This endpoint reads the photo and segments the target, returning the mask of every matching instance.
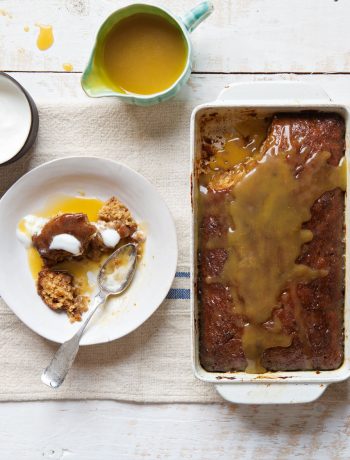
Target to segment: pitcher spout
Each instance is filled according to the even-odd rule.
[[[95,55],[95,49],[91,56],[88,64],[82,75],[81,80],[81,85],[85,93],[90,97],[98,97],[119,95],[123,93],[116,88],[109,87],[106,77],[103,72],[103,66],[100,65]]]
[[[81,84],[82,88],[86,94],[90,97],[99,97],[116,94],[116,92],[107,87],[105,82],[102,78],[98,69],[90,68],[89,69],[89,65],[85,70],[81,78]]]

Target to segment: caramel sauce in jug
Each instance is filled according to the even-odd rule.
[[[103,66],[107,83],[112,87],[126,93],[144,95],[159,93],[171,87],[184,71],[186,64],[188,53],[187,45],[180,27],[172,20],[155,14],[145,13],[138,13],[123,19],[116,24],[107,35],[103,47]]]

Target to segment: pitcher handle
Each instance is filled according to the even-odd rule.
[[[185,14],[185,15],[182,19],[183,22],[188,31],[191,32],[205,19],[211,14],[214,8],[212,1],[204,1],[196,6]]]

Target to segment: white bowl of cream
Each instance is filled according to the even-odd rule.
[[[10,163],[20,158],[28,151],[35,141],[37,134],[39,122],[38,111],[32,98],[27,92],[15,79],[0,71],[0,166]]]

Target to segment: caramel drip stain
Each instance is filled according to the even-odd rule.
[[[69,63],[64,63],[62,66],[65,71],[68,72],[72,72],[73,70],[73,65]]]
[[[37,40],[37,46],[39,50],[44,51],[48,49],[53,45],[54,41],[53,30],[51,25],[48,25],[36,24],[37,27],[39,27],[39,34]]]

